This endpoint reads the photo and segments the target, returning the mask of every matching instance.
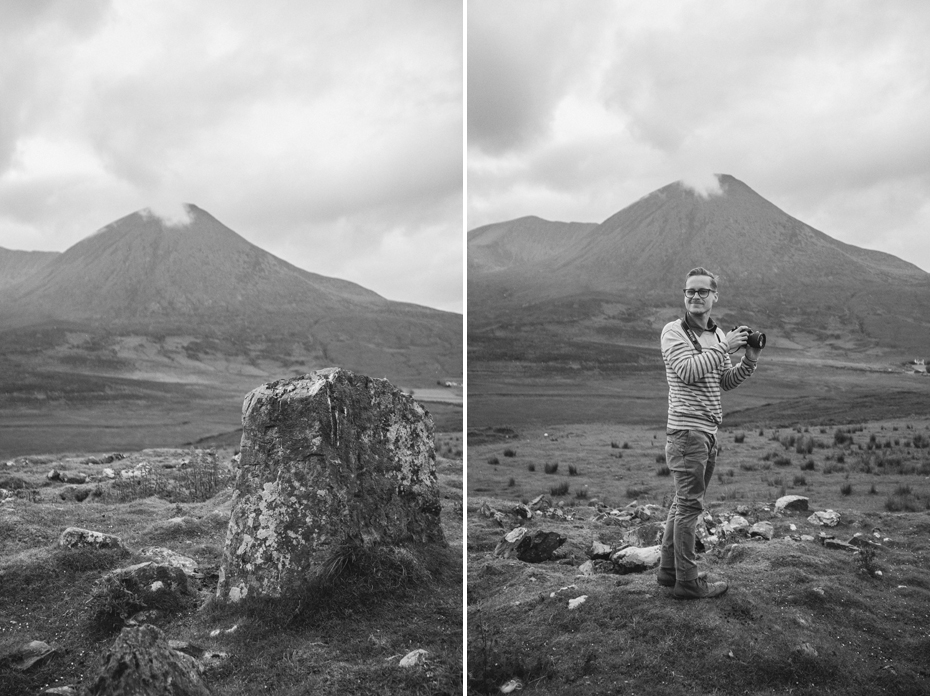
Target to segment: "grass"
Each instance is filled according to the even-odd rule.
[[[54,460],[16,465],[15,475],[40,492],[39,502],[16,500],[0,506],[0,649],[38,638],[61,648],[48,662],[22,673],[0,667],[0,694],[33,694],[48,685],[79,684],[91,678],[125,616],[138,607],[139,589],[100,580],[108,571],[147,560],[137,552],[145,546],[163,546],[197,560],[206,579],[196,602],[157,605],[164,612],[155,622],[173,639],[188,640],[207,649],[231,653],[231,659],[204,676],[213,694],[243,696],[264,692],[293,696],[310,692],[324,694],[359,693],[412,694],[454,693],[460,688],[462,668],[461,567],[462,462],[437,458],[437,470],[443,498],[442,521],[451,548],[427,553],[413,547],[396,550],[339,546],[324,572],[278,601],[241,605],[203,604],[214,589],[233,495],[227,486],[207,500],[105,495],[79,503],[62,502],[45,474]],[[78,526],[118,535],[129,550],[58,549],[57,538],[66,526]],[[160,463],[191,458],[188,450],[154,450],[132,454],[119,467],[149,461],[160,475],[186,480],[192,473],[177,466],[165,470]],[[429,651],[425,666],[405,671],[396,665],[401,657],[417,647]],[[99,475],[102,465],[84,464],[85,455],[63,458],[70,469]],[[210,632],[239,625],[237,632],[211,637]],[[231,450],[216,454],[224,469]]]

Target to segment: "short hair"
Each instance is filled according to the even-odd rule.
[[[693,276],[706,276],[710,278],[710,282],[711,290],[715,292],[717,291],[717,276],[703,267],[698,267],[689,271],[686,278]]]

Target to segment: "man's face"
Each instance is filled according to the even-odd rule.
[[[712,279],[707,276],[689,276],[686,281],[685,289],[701,290],[705,289],[711,291],[703,299],[697,291],[692,297],[688,297],[686,293],[684,299],[687,311],[694,315],[698,315],[709,314],[713,305],[717,298],[717,293],[711,289],[711,285]]]

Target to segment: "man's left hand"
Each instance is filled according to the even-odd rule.
[[[745,355],[749,360],[753,361],[757,361],[761,352],[762,348],[754,348],[746,344],[745,351]]]

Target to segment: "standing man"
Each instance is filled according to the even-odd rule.
[[[684,292],[685,318],[668,323],[661,333],[661,346],[669,389],[666,459],[674,480],[675,496],[670,507],[662,541],[660,566],[657,576],[659,585],[674,587],[673,597],[677,599],[699,599],[721,596],[729,587],[725,581],[709,583],[697,570],[695,547],[695,528],[704,511],[703,501],[706,489],[712,478],[717,455],[716,434],[722,419],[721,390],[734,389],[754,372],[761,349],[747,346],[749,331],[744,325],[726,334],[711,321],[711,311],[718,298],[716,276],[700,266],[687,274]],[[731,365],[730,354],[745,346],[747,351],[736,368]]]

